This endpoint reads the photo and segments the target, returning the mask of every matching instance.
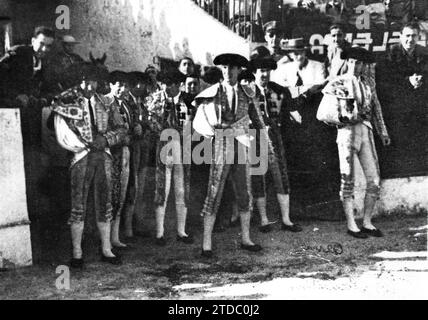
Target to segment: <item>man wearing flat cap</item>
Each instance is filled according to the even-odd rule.
[[[266,23],[263,27],[265,40],[267,44],[267,48],[269,51],[273,59],[279,64],[285,63],[289,61],[288,55],[285,57],[280,45],[283,36],[283,32],[280,25],[278,21],[271,21]]]
[[[289,183],[284,145],[282,139],[282,126],[286,125],[287,117],[291,111],[296,111],[298,104],[298,99],[292,99],[289,90],[275,83],[270,81],[270,72],[276,69],[276,63],[271,56],[259,56],[257,49],[255,53],[251,55],[250,68],[255,77],[256,105],[255,110],[260,110],[263,121],[262,126],[267,129],[269,145],[268,162],[268,167],[272,177],[274,186],[281,211],[281,216],[282,220],[281,227],[282,231],[300,232],[303,228],[291,222],[289,214],[290,203],[289,190]],[[266,211],[266,184],[265,175],[254,175],[252,179],[253,195],[256,199],[257,206],[261,219],[261,224],[260,231],[266,233],[271,231],[272,224],[268,219]]]
[[[202,255],[208,258],[212,256],[212,233],[225,184],[230,174],[233,183],[241,220],[242,236],[241,248],[252,252],[261,251],[261,247],[253,242],[250,237],[250,224],[252,205],[250,166],[247,158],[238,160],[238,155],[245,155],[248,144],[248,136],[244,133],[248,132],[250,120],[255,121],[257,117],[254,113],[254,92],[248,87],[239,84],[238,79],[241,68],[248,66],[248,60],[239,54],[223,54],[215,57],[214,64],[219,66],[223,74],[223,81],[210,87],[197,96],[194,103],[198,109],[193,123],[195,131],[207,138],[214,139],[213,158],[211,164],[207,195],[202,212],[204,219],[204,230]],[[227,139],[220,139],[218,135],[221,129],[234,132],[232,149]],[[235,161],[230,164],[224,160],[231,158]],[[258,122],[262,122],[261,117]]]
[[[280,47],[281,33],[279,27],[279,23],[276,21],[271,21],[266,23],[263,27],[265,38],[266,44],[267,42],[267,47],[272,55],[276,54],[280,55]]]

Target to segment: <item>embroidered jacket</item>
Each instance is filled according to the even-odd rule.
[[[225,88],[220,83],[210,87],[198,95],[195,99],[194,104],[197,108],[197,110],[193,124],[194,129],[200,134],[206,137],[214,137],[216,128],[224,126],[241,131],[244,130],[245,134],[236,137],[237,140],[248,147],[249,143],[248,131],[249,131],[251,121],[255,129],[259,129],[263,128],[263,120],[261,116],[260,110],[256,110],[256,105],[254,100],[255,92],[249,86],[238,85],[237,93],[238,97],[236,110],[234,115],[229,104]]]
[[[120,115],[114,108],[111,108],[112,101],[105,97],[100,96],[96,94],[89,99],[85,98],[78,87],[74,87],[64,92],[54,100],[52,107],[55,114],[55,130],[58,142],[63,148],[74,153],[74,158],[72,161],[72,166],[88,154],[95,139],[96,135],[101,134],[106,138],[108,145],[105,151],[110,155],[110,148],[124,141],[126,134],[126,129]]]
[[[340,76],[331,81],[324,90],[325,93],[330,93],[339,97],[343,97],[344,93],[342,87],[348,83],[352,84],[347,86],[351,88],[346,94],[350,94],[358,104],[358,116],[361,121],[370,128],[373,129],[373,127],[380,136],[388,136],[388,132],[384,120],[381,106],[377,94],[375,80],[375,64],[365,64],[362,73],[359,77],[346,75]]]

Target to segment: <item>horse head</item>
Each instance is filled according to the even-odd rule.
[[[105,52],[101,58],[94,58],[94,57],[91,51],[89,54],[90,62],[91,60],[92,64],[98,67],[104,67],[106,68],[105,64],[107,57],[106,53]]]

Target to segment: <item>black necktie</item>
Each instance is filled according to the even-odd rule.
[[[303,81],[298,71],[297,74],[297,81],[296,86],[298,86],[298,87],[303,85]]]
[[[232,100],[232,111],[233,115],[235,115],[236,109],[236,92],[234,88],[232,88],[232,95],[233,93]]]
[[[92,107],[91,101],[89,100],[88,99],[88,104],[90,115],[91,120],[91,124],[93,128],[93,129],[96,133],[97,130],[97,127],[95,123],[95,118],[94,111]]]

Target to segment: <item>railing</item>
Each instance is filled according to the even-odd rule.
[[[209,14],[239,35],[254,42],[257,36],[257,33],[262,30],[261,13],[261,7],[260,9],[261,0],[193,0],[197,5],[203,9]]]

